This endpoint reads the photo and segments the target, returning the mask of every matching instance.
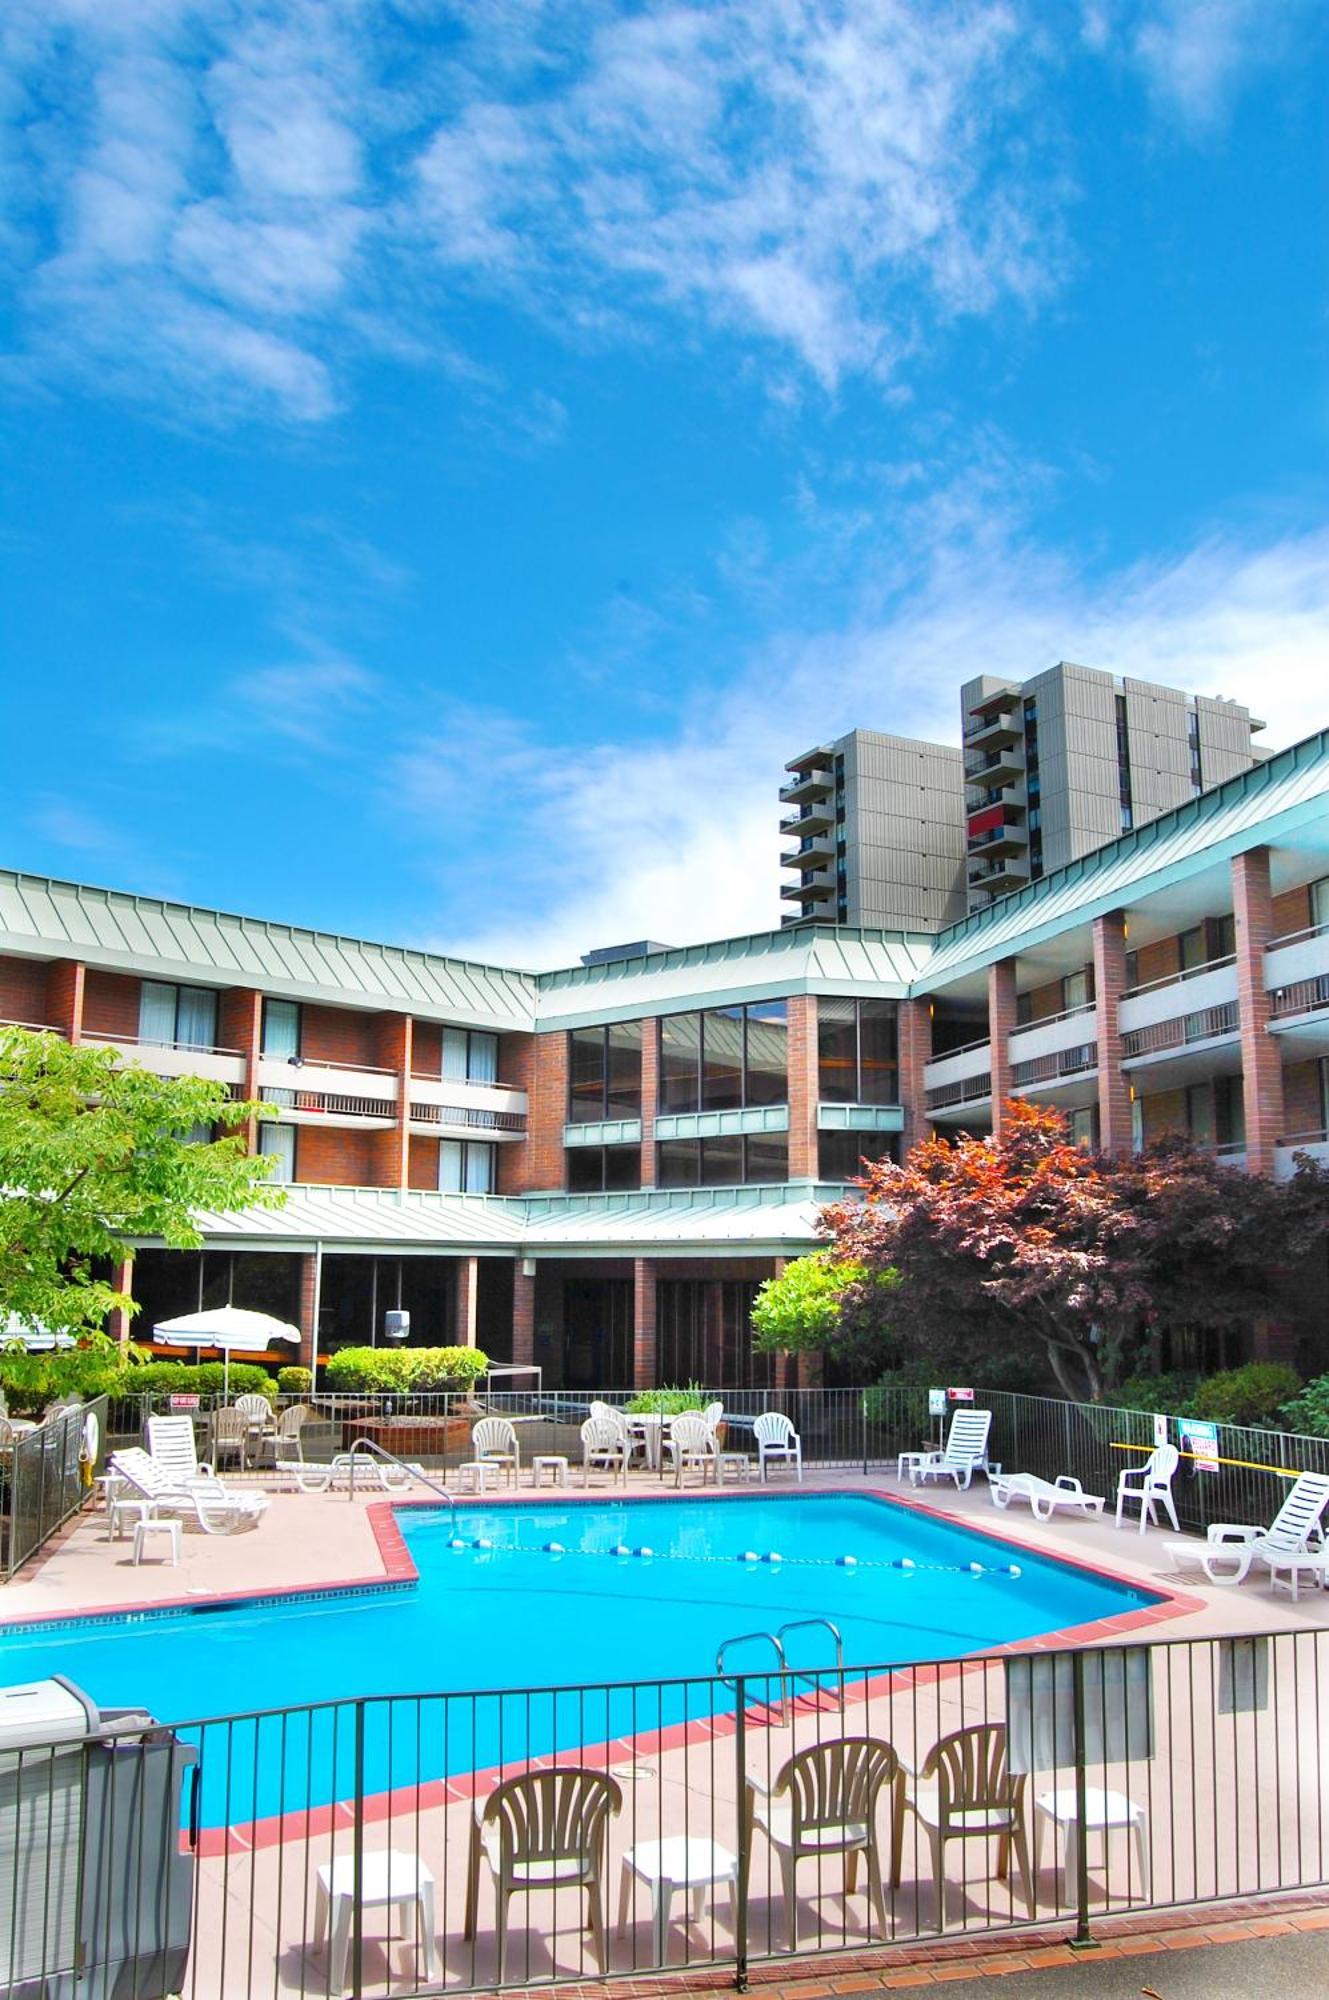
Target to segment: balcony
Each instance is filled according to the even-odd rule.
[[[257,1070],[261,1098],[280,1107],[283,1119],[294,1124],[322,1124],[362,1130],[389,1129],[397,1120],[397,1077],[395,1071],[367,1066],[261,1057]]]
[[[1091,1103],[1096,1095],[1097,1057],[1096,1042],[1083,1042],[1013,1062],[1011,1073],[1012,1090],[1018,1094],[1033,1091],[1063,1103]]]
[[[964,770],[967,784],[988,787],[1006,786],[1023,780],[1025,773],[1023,744],[1016,744],[1005,748],[991,750],[985,755],[975,752],[966,755]]]
[[[1186,1013],[1122,1033],[1123,1063],[1131,1063],[1194,1049],[1198,1046],[1208,1049],[1213,1043],[1236,1038],[1239,1030],[1237,1001],[1233,1000]]]
[[[1017,1066],[1085,1047],[1096,1047],[1097,1025],[1097,1009],[1093,1001],[1026,1024],[1011,1031],[1008,1040],[1008,1054],[1013,1065]]]
[[[828,768],[817,766],[797,775],[780,789],[779,796],[782,802],[788,804],[805,804],[824,799],[834,791],[834,773]]]
[[[830,901],[837,893],[836,877],[829,867],[807,872],[797,884],[783,884],[780,891],[781,899],[797,901],[801,903]]]
[[[968,840],[967,857],[972,863],[993,859],[1025,856],[1028,848],[1028,834],[1024,825],[1008,822],[993,830]]]
[[[1003,749],[1023,740],[1023,725],[1017,715],[1010,709],[1000,709],[966,724],[964,732],[965,749],[982,749],[986,751]]]
[[[143,1068],[163,1077],[191,1076],[243,1088],[246,1081],[246,1060],[242,1053],[234,1050],[177,1043],[167,1044],[141,1040],[137,1037],[85,1031],[82,1039],[85,1045],[114,1049]]]
[[[835,858],[833,846],[825,841],[813,838],[809,840],[807,846],[783,852],[781,858],[782,867],[806,873],[812,870],[831,868]]]
[[[1027,884],[1030,878],[1028,862],[1022,853],[1013,853],[976,868],[971,866],[968,871],[968,883],[970,888],[984,891],[991,894],[1003,894]]]
[[[1304,1154],[1321,1167],[1329,1168],[1329,1131],[1322,1127],[1305,1133],[1295,1134],[1279,1140],[1275,1153],[1275,1178],[1281,1180],[1291,1179],[1296,1174],[1297,1154]]]
[[[1271,1031],[1296,1046],[1288,1049],[1286,1060],[1305,1060],[1329,1051],[1329,926],[1320,926],[1274,940],[1265,953],[1265,983],[1270,995]]]
[[[990,1040],[985,1038],[932,1059],[924,1067],[924,1106],[928,1116],[938,1122],[961,1122],[976,1109],[989,1106],[992,1092]]]
[[[785,817],[780,821],[780,831],[783,836],[801,839],[828,831],[833,824],[832,813],[825,806],[813,805]]]
[[[478,1134],[501,1141],[522,1138],[527,1130],[528,1099],[526,1093],[498,1083],[479,1083],[460,1078],[412,1075],[409,1084],[408,1122],[412,1132],[422,1136],[474,1136]]]
[[[1120,1002],[1118,1014],[1124,1064],[1167,1063],[1173,1065],[1175,1082],[1185,1081],[1184,1069],[1195,1066],[1186,1060],[1193,1052],[1212,1050],[1215,1045],[1230,1044],[1235,1055],[1238,1037],[1237,978],[1235,960],[1229,955],[1131,990]]]

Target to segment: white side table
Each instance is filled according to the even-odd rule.
[[[1126,1830],[1134,1838],[1138,1863],[1137,1895],[1148,1896],[1149,1880],[1147,1811],[1123,1793],[1087,1786],[1085,1794],[1085,1833],[1101,1835],[1106,1840],[1113,1830]],[[1078,1828],[1075,1788],[1069,1787],[1037,1795],[1035,1802],[1034,1847],[1034,1873],[1039,1872],[1044,1829],[1049,1822],[1063,1837],[1063,1895],[1070,1897],[1078,1870]]]
[[[118,1540],[126,1522],[131,1526],[149,1520],[152,1516],[156,1502],[147,1496],[116,1491],[108,1487],[108,1540]]]
[[[491,1482],[496,1486],[502,1469],[499,1460],[482,1458],[460,1464],[458,1468],[458,1481],[464,1490],[482,1494],[488,1490]]]
[[[899,1452],[897,1459],[897,1482],[903,1482],[907,1475],[913,1484],[917,1468],[934,1454],[930,1449]]]
[[[395,1906],[402,1934],[408,1933],[408,1912],[414,1912],[416,1935],[421,1949],[426,1980],[436,1976],[434,1878],[417,1856],[397,1850],[364,1854],[358,1898],[362,1911]],[[318,1866],[316,1880],[315,1945],[329,1937],[329,1983],[331,1992],[344,1990],[356,1897],[355,1858],[349,1854]]]
[[[172,1566],[178,1566],[181,1553],[181,1524],[178,1518],[159,1517],[149,1513],[135,1523],[133,1534],[132,1564],[136,1566],[141,1563],[149,1537],[163,1535],[167,1537],[169,1545],[168,1563]]]
[[[556,1487],[567,1487],[569,1483],[569,1461],[565,1455],[540,1455],[532,1458],[532,1485],[537,1488],[545,1484],[545,1472],[549,1474],[549,1484]]]
[[[617,1932],[622,1936],[626,1929],[635,1879],[650,1885],[652,1897],[652,1928],[654,1963],[663,1966],[666,1961],[666,1936],[674,1892],[681,1889],[692,1893],[692,1918],[701,1919],[706,1889],[721,1881],[729,1885],[731,1923],[737,1932],[737,1899],[738,1857],[709,1839],[679,1835],[652,1842],[639,1843],[623,1855]]]

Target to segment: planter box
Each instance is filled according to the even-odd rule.
[[[352,1418],[342,1424],[343,1449],[348,1449],[358,1438],[371,1441],[394,1456],[410,1461],[438,1460],[453,1455],[468,1456],[471,1430],[470,1422],[464,1417],[401,1416],[389,1419]]]

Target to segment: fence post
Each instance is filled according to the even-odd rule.
[[[860,1397],[861,1426],[862,1438],[862,1471],[864,1479],[868,1477],[869,1464],[868,1437],[868,1404],[867,1393],[865,1390]]]
[[[1076,1932],[1070,1942],[1073,1949],[1096,1949],[1096,1941],[1090,1932],[1088,1894],[1087,1827],[1086,1713],[1084,1651],[1077,1650],[1072,1653],[1075,1779],[1076,1863],[1074,1890],[1076,1901]]]
[[[352,1948],[351,1959],[351,1993],[354,2000],[361,2000],[363,1975],[363,1890],[365,1765],[364,1752],[365,1724],[365,1701],[361,1699],[355,1705],[353,1860]]]
[[[748,1929],[749,1883],[752,1837],[746,1779],[746,1678],[740,1675],[734,1682],[736,1696],[735,1767],[738,1840],[738,1861],[735,1924],[735,1990],[740,1993],[748,1992]]]

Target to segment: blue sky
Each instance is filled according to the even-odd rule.
[[[1,16],[0,554],[7,721],[0,748],[6,862],[25,868],[407,942],[545,964],[643,933],[676,942],[778,922],[777,786],[785,757],[854,724],[957,739],[956,684],[979,669],[1025,676],[1064,657],[1247,699],[1283,742],[1329,721],[1329,413],[1323,109],[1329,34],[1315,0],[875,0],[643,6],[439,0],[9,0]]]

